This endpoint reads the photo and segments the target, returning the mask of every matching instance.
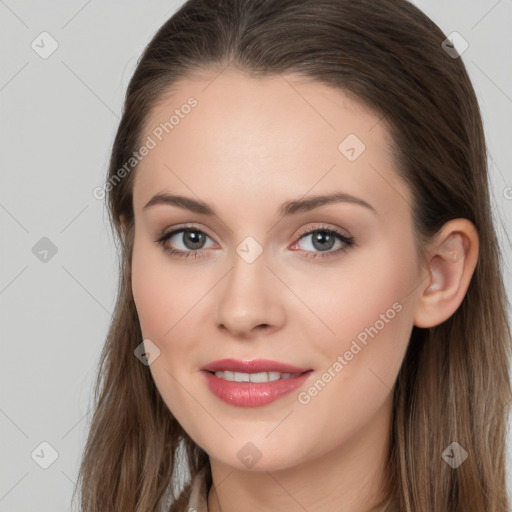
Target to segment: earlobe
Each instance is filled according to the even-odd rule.
[[[429,256],[429,276],[426,287],[419,287],[422,291],[417,304],[414,320],[414,325],[425,328],[436,326],[451,317],[461,304],[469,286],[478,258],[479,241],[475,226],[466,219],[456,219],[446,223],[437,237]]]

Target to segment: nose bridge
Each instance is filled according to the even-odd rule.
[[[247,236],[236,247],[233,255],[231,268],[221,289],[217,312],[218,316],[217,323],[223,325],[234,332],[242,333],[260,325],[275,326],[279,323],[282,311],[279,299],[279,282],[267,267],[268,263],[267,252],[255,238]]]

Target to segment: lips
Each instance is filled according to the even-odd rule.
[[[212,393],[224,402],[233,406],[244,407],[260,407],[284,397],[304,384],[314,371],[311,369],[303,368],[275,361],[263,359],[244,361],[232,359],[222,359],[210,363],[201,367],[207,386]]]
[[[310,378],[312,371],[308,371],[289,378],[257,383],[253,382],[239,382],[226,380],[217,376],[218,372],[215,374],[209,371],[202,371],[206,384],[211,393],[224,402],[232,406],[243,407],[260,407],[271,403],[288,395],[299,388]]]
[[[278,372],[282,374],[287,373],[293,374],[297,373],[301,374],[310,370],[310,368],[303,368],[276,361],[261,359],[246,361],[231,359],[223,359],[221,360],[214,361],[203,366],[199,369],[214,373],[218,371],[227,371],[245,373]]]

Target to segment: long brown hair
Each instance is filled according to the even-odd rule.
[[[507,317],[507,301],[502,278],[502,258],[492,220],[488,184],[486,146],[478,103],[462,60],[441,47],[446,37],[434,22],[406,0],[189,0],[160,28],[142,54],[127,90],[122,117],[113,146],[107,180],[107,205],[114,236],[119,242],[120,271],[117,303],[101,358],[94,398],[94,414],[79,473],[83,512],[132,511],[143,512],[159,510],[165,490],[178,477],[178,447],[183,446],[191,476],[206,467],[208,485],[212,484],[208,456],[183,430],[160,397],[147,367],[133,355],[142,338],[131,288],[131,260],[134,229],[132,190],[136,165],[120,179],[120,170],[141,145],[149,113],[179,79],[205,69],[221,72],[229,65],[258,78],[283,73],[295,73],[351,93],[378,112],[386,122],[394,142],[398,171],[412,191],[415,235],[421,249],[446,222],[455,218],[467,218],[475,225],[480,239],[480,256],[466,295],[457,311],[441,325],[426,330],[414,327],[406,354],[396,382],[388,467],[394,496],[402,512],[508,512],[505,476],[505,445],[507,409],[511,396],[508,362],[511,350],[511,335]],[[468,452],[468,458],[455,470],[444,461],[441,454],[454,440]],[[191,487],[186,487],[173,509],[182,510]]]

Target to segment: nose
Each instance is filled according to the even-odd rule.
[[[284,285],[269,267],[264,252],[251,264],[235,253],[232,267],[219,285],[217,298],[216,323],[219,328],[226,330],[234,336],[243,338],[252,337],[258,330],[267,333],[280,329],[284,322]]]

